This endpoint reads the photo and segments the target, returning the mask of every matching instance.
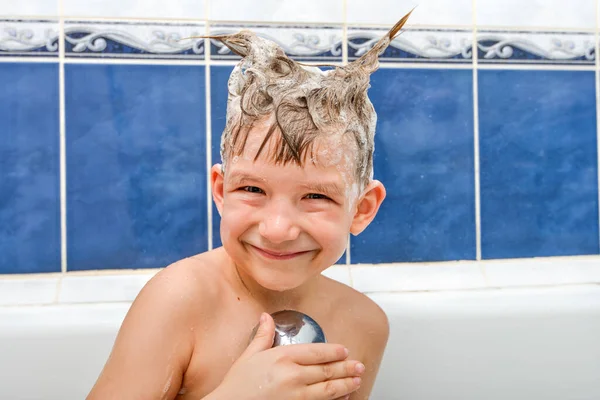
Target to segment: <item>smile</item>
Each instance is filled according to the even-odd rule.
[[[307,253],[309,251],[293,252],[277,252],[269,250],[262,249],[252,245],[248,245],[251,247],[258,253],[262,256],[269,259],[278,260],[287,260],[295,258]]]

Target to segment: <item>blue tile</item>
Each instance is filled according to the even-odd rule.
[[[59,138],[58,64],[2,63],[0,67],[0,115],[2,139],[0,143],[0,273],[60,272],[61,267],[60,242]]]
[[[378,114],[374,162],[375,178],[383,182],[387,189],[387,197],[374,221],[362,234],[351,239],[351,263],[374,263],[474,259],[476,255],[476,241],[474,193],[474,154],[472,70],[427,70],[381,69],[372,76],[372,87],[369,94]]]
[[[227,83],[233,67],[227,66],[216,66],[211,68],[211,139],[211,145],[212,164],[221,163],[220,146],[221,136],[226,124],[226,114],[228,93],[227,88]],[[213,249],[222,246],[220,235],[220,217],[213,201],[212,224],[212,231]]]
[[[233,67],[225,66],[211,67],[211,125],[212,133],[211,138],[212,144],[211,155],[213,164],[217,163],[221,163],[220,150],[220,146],[221,136],[226,124],[226,113],[228,92],[227,91],[227,83]],[[213,245],[213,249],[222,245],[220,234],[220,217],[213,201],[213,217],[212,221]],[[345,264],[346,256],[345,252],[340,258],[336,264]]]
[[[119,268],[149,268],[162,267],[181,258],[207,250],[206,190],[205,87],[204,66],[65,65],[67,142],[67,220],[68,270],[79,270]]]
[[[502,71],[489,70],[479,72],[480,165],[482,258],[500,258],[595,254],[599,252],[596,135],[596,116],[594,71]]]

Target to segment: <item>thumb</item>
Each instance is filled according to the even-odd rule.
[[[267,313],[262,312],[259,324],[254,329],[251,335],[250,343],[240,358],[245,358],[272,347],[275,333],[275,325],[272,317]]]

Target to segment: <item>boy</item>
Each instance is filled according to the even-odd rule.
[[[289,60],[278,46],[247,31],[217,38],[243,57],[230,76],[227,121],[221,144],[222,165],[212,166],[211,177],[213,198],[221,216],[221,234],[223,247],[176,262],[154,276],[137,297],[123,322],[107,364],[87,399],[262,399],[368,399],[387,342],[388,324],[384,312],[368,297],[320,274],[343,254],[349,232],[356,235],[363,231],[375,216],[386,194],[382,183],[372,179],[372,158],[376,115],[367,95],[370,74],[378,68],[377,59],[406,21],[408,14],[362,58],[348,65],[325,72]],[[300,310],[320,322],[329,343],[301,344],[272,348],[275,324],[269,314],[284,309]],[[249,335],[260,320],[258,331],[249,344]]]

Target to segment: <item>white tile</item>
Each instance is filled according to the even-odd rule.
[[[58,303],[77,303],[100,302],[129,302],[133,301],[143,287],[155,273],[148,273],[146,274],[124,275],[74,276],[68,276],[63,278]]]
[[[238,32],[242,29],[250,29],[258,35],[273,41],[277,43],[284,51],[289,56],[295,59],[322,61],[342,61],[342,28],[328,27],[265,26],[266,25],[255,26],[245,26],[230,24],[220,24],[211,26],[210,35],[221,35],[230,34]],[[213,47],[211,58],[218,59],[238,59],[239,57],[231,52],[225,45],[218,41],[212,41]],[[218,49],[215,51],[214,46]]]
[[[354,288],[365,293],[375,292],[396,291],[455,290],[481,288],[487,287],[479,266],[475,262],[470,263],[455,263],[387,266],[353,266],[350,270]]]
[[[84,0],[63,0],[64,3],[63,10],[64,15],[68,17],[116,18],[132,18],[201,19],[205,18],[205,0],[174,0],[170,1],[160,0]]]
[[[300,22],[343,23],[343,0],[306,0],[302,1],[290,0],[231,0],[227,1],[219,0],[206,0],[210,2],[210,19],[214,21],[254,21],[277,22]]]
[[[596,258],[586,259],[576,259],[562,258],[557,260],[548,259],[515,261],[513,260],[486,263],[483,267],[488,280],[489,285],[493,287],[499,287],[572,284],[589,283],[600,283],[600,259]]]
[[[595,62],[594,56],[595,46],[593,33],[564,32],[550,33],[526,32],[516,32],[478,31],[478,48],[483,52],[478,61],[482,63],[491,62],[517,62],[528,63],[540,61],[530,59],[529,55],[541,57],[541,62],[565,62],[575,64],[591,64]]]
[[[191,39],[187,38],[205,35],[205,25],[201,23],[131,23],[127,22],[107,23],[102,23],[82,21],[65,21],[65,33],[68,46],[66,50],[66,56],[91,57],[146,58],[200,58],[204,56],[204,39]],[[121,47],[115,49],[106,45],[107,39],[131,48],[142,50],[145,54],[129,53]],[[191,49],[193,54],[184,54]]]
[[[28,0],[24,1],[4,0],[0,0],[0,16],[18,17],[25,16],[58,16],[58,0]]]
[[[6,55],[16,56],[25,55],[34,57],[39,56],[58,56],[58,34],[59,28],[57,22],[27,21],[6,20],[0,22],[0,50]]]
[[[562,0],[477,0],[477,26],[505,26],[531,28],[548,28],[595,29],[596,23],[595,0],[572,0],[568,1]]]
[[[32,305],[43,304],[49,304],[54,302],[56,298],[57,286],[60,278],[55,278],[6,279],[0,280],[0,306]]]
[[[347,0],[347,22],[350,24],[380,24],[391,25],[395,23],[416,6],[405,26],[409,28],[416,25],[450,25],[471,26],[473,21],[472,12],[472,0],[455,0],[451,1],[445,0],[410,0],[400,2],[396,0]]]
[[[380,56],[381,61],[414,61],[435,59],[453,62],[472,62],[472,33],[468,31],[443,31],[431,29],[422,30],[408,30],[391,42],[389,47],[398,49],[418,57],[414,58],[397,58],[389,57],[385,53]],[[388,31],[384,29],[350,28],[348,32],[349,59],[354,59],[361,56],[371,48]]]
[[[349,286],[351,286],[350,274],[348,266],[340,266],[336,265],[329,268],[322,272],[322,275],[335,280]]]

